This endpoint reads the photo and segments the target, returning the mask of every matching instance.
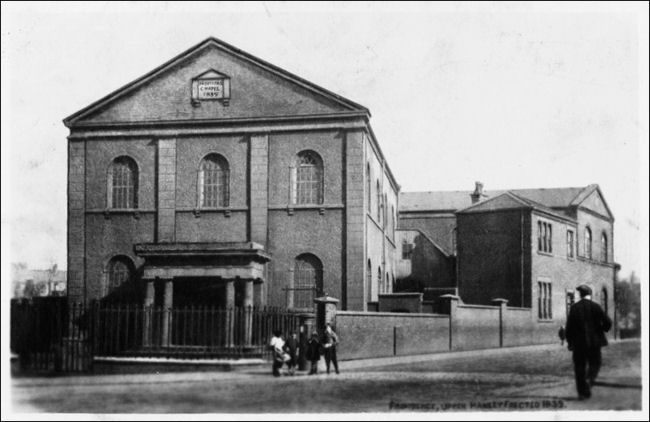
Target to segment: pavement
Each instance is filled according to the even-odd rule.
[[[38,412],[107,413],[246,413],[442,411],[532,410],[635,410],[641,408],[640,342],[636,341],[614,342],[603,351],[603,368],[591,400],[579,401],[576,397],[570,355],[565,348],[557,344],[357,360],[340,362],[341,374],[324,374],[321,360],[321,374],[311,377],[300,371],[295,376],[271,377],[271,367],[246,367],[230,372],[214,372],[208,371],[152,374],[84,375],[42,378],[24,377],[12,379],[11,402],[16,411]]]

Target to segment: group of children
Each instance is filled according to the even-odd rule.
[[[336,350],[339,340],[338,336],[333,330],[329,323],[327,324],[322,341],[317,331],[313,332],[305,347],[304,356],[311,363],[309,375],[317,374],[320,357],[324,355],[326,363],[327,373],[330,374],[330,364],[333,364],[336,374],[339,374],[338,364]],[[273,339],[271,339],[270,346],[273,350],[273,375],[277,377],[281,375],[280,371],[286,363],[289,375],[294,375],[298,360],[298,356],[300,348],[295,330],[291,332],[288,338],[284,340],[279,330],[275,330]]]

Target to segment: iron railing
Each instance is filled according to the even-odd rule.
[[[174,307],[170,308],[121,304],[68,305],[63,302],[51,307],[26,302],[12,304],[11,329],[12,350],[20,357],[21,367],[25,368],[60,371],[82,371],[90,368],[94,356],[125,356],[174,357],[187,359],[252,357],[271,358],[271,351],[268,346],[274,331],[278,330],[286,336],[292,331],[299,332],[299,318],[297,313],[283,308],[269,307],[241,307],[225,308],[201,306]]]

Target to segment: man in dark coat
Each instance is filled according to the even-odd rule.
[[[318,368],[318,363],[320,359],[321,353],[320,351],[321,345],[317,331],[314,331],[307,345],[306,353],[306,357],[311,363],[309,375],[317,374]]]
[[[601,347],[608,345],[605,333],[610,329],[612,324],[611,320],[599,305],[591,301],[591,288],[586,285],[581,285],[577,288],[582,299],[571,306],[566,327],[566,336],[568,347],[573,353],[573,360],[577,391],[580,399],[590,398],[591,394],[591,388],[598,374],[601,364]]]

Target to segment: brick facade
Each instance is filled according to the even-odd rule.
[[[271,258],[264,266],[263,276],[255,281],[255,305],[287,306],[288,289],[294,285],[296,258],[306,253],[316,257],[322,265],[322,288],[327,294],[341,299],[343,309],[365,310],[365,256],[373,256],[386,273],[392,274],[393,238],[386,226],[367,231],[365,213],[365,166],[372,149],[372,162],[388,206],[396,209],[398,188],[368,124],[368,110],[217,40],[209,39],[122,89],[64,120],[70,129],[69,144],[68,264],[70,298],[75,301],[99,300],[108,294],[109,261],[116,256],[127,257],[135,267],[136,301],[154,294],[138,279],[144,274],[161,273],[147,270],[147,260],[135,253],[135,244],[186,245],[255,243]],[[302,205],[292,202],[292,173],[299,152],[312,151],[322,159],[322,203]],[[199,178],[201,160],[209,154],[218,154],[228,163],[228,205],[210,208],[202,207]],[[116,210],[110,206],[109,176],[113,159],[126,155],[137,164],[137,208]],[[232,85],[229,101],[192,101],[190,89],[192,79],[212,68],[229,77]],[[176,272],[202,261],[198,258],[180,264]],[[155,296],[144,301],[160,300],[157,286]],[[178,278],[174,283],[192,283]]]

